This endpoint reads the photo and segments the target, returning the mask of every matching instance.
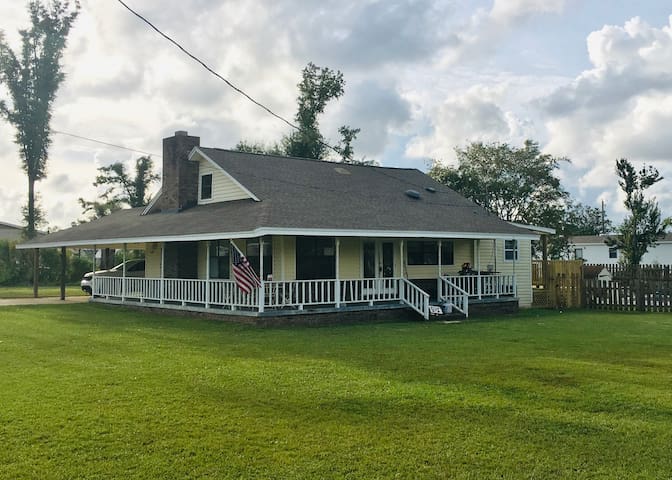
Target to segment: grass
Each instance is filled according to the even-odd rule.
[[[510,317],[457,324],[405,323],[313,328],[260,328],[81,304],[72,306],[6,307],[0,311],[0,479],[201,478],[366,478],[549,479],[560,478],[669,479],[672,473],[672,315],[663,314],[560,313],[533,311]]]
[[[33,298],[33,290],[32,286],[0,286],[0,299],[25,298]],[[38,293],[39,297],[60,297],[60,286],[39,286]],[[66,297],[87,295],[81,290],[79,285],[70,285],[66,287]]]

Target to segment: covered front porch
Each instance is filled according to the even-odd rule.
[[[124,271],[120,277],[95,275],[92,282],[92,299],[96,301],[241,315],[280,315],[373,308],[407,307],[412,309],[424,318],[429,318],[431,305],[441,305],[468,317],[470,304],[503,297],[518,298],[519,277],[524,277],[524,269],[518,257],[522,249],[516,249],[510,263],[506,261],[505,242],[496,240],[465,239],[361,238],[351,237],[266,236],[249,239],[207,240],[192,242],[168,242],[145,244],[146,270],[144,278],[128,277]],[[261,286],[247,293],[238,287],[231,273],[231,252],[234,247],[246,255],[261,280]],[[125,252],[128,245],[120,245]]]

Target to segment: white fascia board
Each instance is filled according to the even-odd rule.
[[[193,160],[193,157],[198,154],[199,156],[212,164],[212,166],[220,171],[229,179],[236,185],[240,188],[252,199],[258,202],[260,201],[258,197],[252,192],[242,184],[229,173],[220,166],[206,154],[198,147],[194,147],[190,153],[188,157],[189,160]]]
[[[246,239],[269,235],[346,237],[422,239],[470,239],[493,240],[497,239],[510,240],[538,240],[540,236],[531,234],[493,234],[466,232],[399,231],[362,230],[348,229],[338,230],[262,227],[251,231],[206,233],[196,234],[155,236],[103,239],[93,239],[64,242],[45,242],[20,245],[16,245],[16,249],[29,249],[42,248],[99,246],[128,243],[152,243],[186,241],[201,241],[227,239]]]
[[[160,197],[162,194],[162,189],[161,187],[155,196],[154,196],[150,202],[141,213],[141,216],[147,215],[151,210],[156,202]]]
[[[519,228],[525,229],[534,232],[549,234],[555,234],[556,230],[552,228],[523,224],[515,222],[508,222],[509,224]]]
[[[0,226],[16,229],[20,229],[19,230],[23,228],[21,226],[9,223],[0,221]]]

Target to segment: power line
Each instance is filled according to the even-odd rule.
[[[156,157],[161,158],[161,155],[157,155],[157,154],[127,147],[120,145],[107,142],[79,135],[51,129],[51,132],[57,134],[64,135],[96,143],[108,146],[125,150],[137,153],[141,153],[147,155],[155,156]]]
[[[131,13],[145,23],[160,35],[171,43],[186,55],[199,64],[210,73],[225,83],[231,88],[268,113],[299,132],[304,132],[301,128],[273,111],[268,107],[256,100],[244,91],[232,83],[209,66],[206,63],[190,52],[175,40],[163,32],[146,18],[131,8],[122,0],[116,0]],[[344,155],[341,150],[323,141],[318,139],[318,143],[332,150],[340,155]]]

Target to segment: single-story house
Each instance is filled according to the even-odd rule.
[[[570,238],[570,243],[575,259],[583,259],[585,263],[592,264],[619,264],[623,253],[616,248],[608,246],[605,242],[608,236],[604,235],[598,236],[577,236]],[[656,246],[650,247],[643,257],[640,263],[643,265],[650,265],[655,264],[664,265],[668,265],[672,264],[672,234],[667,234],[658,241]]]
[[[19,248],[109,248],[145,250],[145,278],[94,276],[92,301],[253,316],[409,307],[427,319],[433,301],[468,315],[470,303],[503,298],[522,307],[531,306],[531,242],[540,236],[502,220],[416,169],[355,165],[269,155],[253,154],[200,146],[200,139],[181,131],[163,141],[163,174],[161,190],[147,207],[123,210],[103,218],[24,243]],[[233,276],[237,250],[244,254],[262,282],[247,294],[238,286]]]
[[[22,238],[22,227],[18,225],[13,224],[4,222],[0,222],[0,240],[17,241]]]

